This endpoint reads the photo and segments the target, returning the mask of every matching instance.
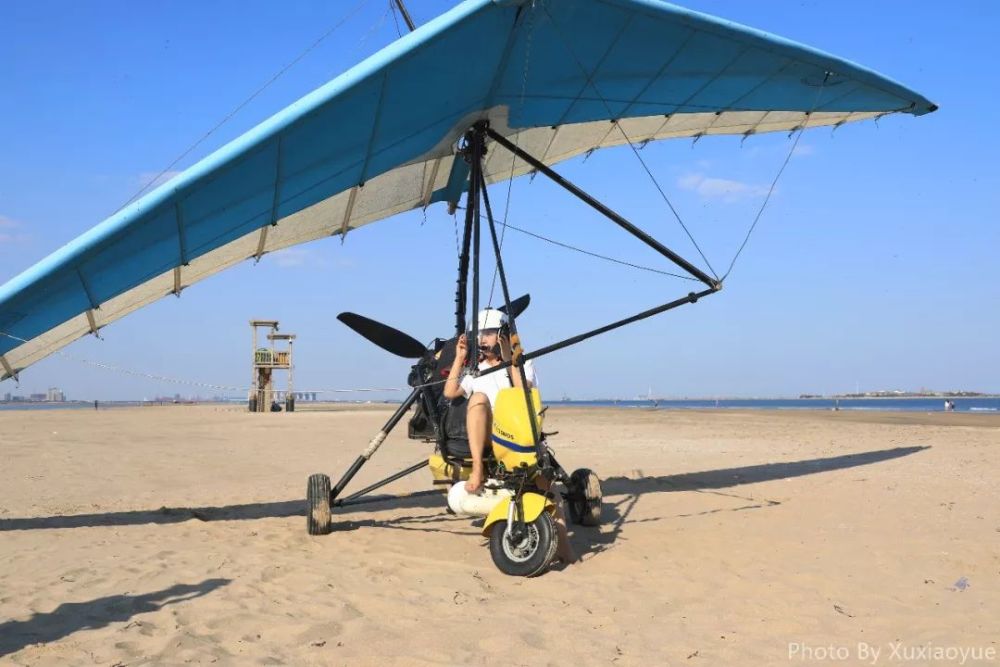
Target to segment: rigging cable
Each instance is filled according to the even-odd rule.
[[[358,13],[371,0],[360,0],[349,12],[254,92],[142,187],[115,211],[113,215],[122,210],[158,181],[183,159],[294,66]],[[72,356],[58,349],[56,353],[69,360],[127,375],[136,376],[170,383],[191,385],[220,390],[245,390],[245,387],[235,387],[180,379],[157,375]],[[364,44],[373,32],[383,24],[391,9],[395,12],[390,1],[390,7],[385,11],[376,25],[369,29],[359,42],[359,47]],[[327,392],[399,391],[398,388],[360,388],[348,389],[321,390],[314,393]],[[24,343],[30,343],[26,339],[0,330],[0,335]]]
[[[738,258],[746,246],[762,215],[776,187],[778,181],[791,159],[808,123],[810,117],[817,107],[824,88],[832,73],[827,71],[820,86],[813,104],[810,110],[806,115],[796,134],[795,138],[782,164],[774,178],[767,193],[750,226],[743,241],[722,278],[723,282],[729,276]]]
[[[621,133],[672,213],[715,278],[718,279],[718,275],[682,219],[679,213],[644,161],[633,143],[617,120],[612,120],[613,123]],[[610,116],[614,117],[610,106],[597,87],[593,80],[593,75],[589,73],[576,55],[572,47],[559,29],[554,18],[543,4],[542,8],[547,14],[563,44],[595,93],[601,101]]]
[[[367,4],[370,0],[361,0],[349,13],[323,34],[297,56],[288,64],[282,68],[264,84],[230,112],[219,122],[176,158],[153,178],[145,184],[111,215],[117,214],[156,183],[175,166],[206,140],[258,96],[324,41],[334,32],[342,26]]]
[[[679,278],[695,282],[700,282],[692,276],[674,273],[653,268],[633,263],[603,255],[570,245],[518,227],[498,219],[497,222],[505,228],[510,228],[516,231],[563,248],[577,252],[596,258],[637,269],[667,276]]]
[[[398,38],[402,38],[402,33],[399,25],[396,8],[393,0],[388,0],[390,10],[391,10]]]
[[[535,24],[534,17],[535,0],[532,0],[531,6],[529,7],[526,20],[528,24],[522,70],[522,83],[518,109],[523,112],[529,69],[530,56]],[[509,212],[513,182],[517,156],[512,153],[511,170],[510,175],[507,181],[507,188],[503,218],[505,221],[509,216]],[[487,307],[491,307],[498,276],[498,267],[495,267]],[[506,229],[505,225],[499,240],[499,246],[502,251]],[[514,137],[515,146],[519,146],[520,133],[516,133]]]
[[[777,172],[764,199],[753,220],[743,241],[725,273],[720,278],[700,248],[632,141],[618,121],[613,121],[648,175],[714,276],[722,282],[729,276],[738,258],[746,246],[762,215],[776,187],[777,183],[788,164],[808,123],[809,118],[816,109],[819,104],[823,90],[833,73],[826,71],[811,108],[805,115],[803,122],[797,129],[796,136],[781,166]],[[557,26],[553,16],[543,7],[555,27],[555,31],[567,49],[610,115],[611,111],[610,106],[597,87]]]
[[[516,226],[500,218],[495,218],[497,224],[542,241],[595,258],[636,269],[666,276],[678,278],[694,282],[701,282],[692,276],[670,272],[630,262],[584,249]],[[458,210],[465,210],[460,206]]]
[[[114,365],[71,355],[61,350],[54,352],[68,360],[124,375],[174,384],[226,391],[248,391],[250,387],[245,387],[217,384],[155,374]],[[400,391],[400,388],[351,388],[342,389],[302,390],[303,393],[344,393],[361,392]],[[31,341],[0,330],[0,335],[26,344]]]

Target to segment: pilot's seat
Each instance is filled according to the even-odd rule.
[[[455,338],[446,341],[438,340],[434,346],[434,353],[430,352],[413,367],[408,381],[411,386],[423,385],[425,389],[408,426],[408,434],[411,439],[431,440],[437,444],[436,451],[429,458],[429,465],[436,484],[451,484],[457,481],[468,479],[471,472],[472,462],[466,426],[467,400],[463,397],[451,400],[444,397],[443,386],[453,363],[455,352]],[[493,455],[487,450],[485,463],[488,469]]]

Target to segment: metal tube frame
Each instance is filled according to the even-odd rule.
[[[505,148],[616,224],[698,280],[706,284],[708,289],[698,292],[691,292],[686,296],[581,334],[574,336],[522,355],[521,362],[538,358],[582,341],[635,322],[667,311],[688,303],[695,303],[701,298],[722,290],[722,283],[708,275],[626,219],[590,195],[543,163],[490,128],[487,121],[482,121],[475,126],[484,134]],[[483,375],[503,370],[511,366],[512,362],[502,362],[498,366],[479,372]],[[491,226],[493,222],[492,215],[487,199],[486,207]],[[485,177],[481,176],[482,189],[485,197]],[[498,264],[500,266],[499,246],[495,246]]]
[[[567,190],[609,219],[674,263],[679,267],[717,292],[722,286],[721,282],[709,276],[678,254],[668,248],[654,238],[602,203],[534,157],[487,126],[485,131],[490,138],[529,164],[536,170]]]
[[[498,241],[495,224],[489,199],[486,185],[485,176],[481,168],[476,169],[476,177],[487,216],[490,234],[496,260],[497,272],[501,285],[508,321],[510,341],[520,340],[516,338],[517,332],[514,312],[511,306],[510,294],[502,259],[501,248]],[[517,363],[516,368],[520,376],[526,407],[528,413],[537,460],[542,461],[541,439],[537,427],[537,417],[528,384],[524,363]],[[485,122],[477,125],[480,140],[484,140],[483,132],[485,129]]]
[[[368,486],[343,498],[338,498],[332,501],[331,505],[335,507],[351,504],[357,504],[363,496],[375,490],[383,487],[395,481],[424,468],[428,465],[426,459],[421,461]]]
[[[709,287],[622,319],[521,355],[516,366],[511,360],[482,371],[478,371],[477,356],[470,353],[470,370],[483,376],[515,366],[520,374],[537,454],[541,462],[540,435],[537,431],[536,417],[523,362],[538,358],[604,333],[698,300],[722,290],[722,282],[713,278],[537,159],[490,128],[488,121],[479,121],[466,134],[463,152],[470,165],[469,187],[456,289],[456,337],[465,332],[468,278],[472,245],[472,307],[470,348],[474,343],[478,347],[478,320],[480,261],[480,201],[484,204],[512,338],[517,332],[505,271],[482,166],[486,150],[485,139],[489,137],[654,250]],[[403,402],[373,439],[363,454],[357,458],[331,491],[331,506],[351,505],[385,498],[363,499],[364,495],[423,468],[427,464],[422,461],[343,498],[338,498],[344,488],[381,445],[385,438],[425,390],[419,386]],[[560,477],[566,474],[555,464]]]
[[[382,428],[370,442],[366,449],[352,464],[337,483],[331,490],[330,497],[331,505],[334,505],[338,497],[344,488],[381,445],[389,433],[398,423],[424,390],[418,387],[404,400]]]

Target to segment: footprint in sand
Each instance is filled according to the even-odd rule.
[[[343,633],[343,626],[339,623],[334,621],[330,621],[312,626],[298,636],[298,641],[299,645],[321,646],[328,642],[337,638]]]

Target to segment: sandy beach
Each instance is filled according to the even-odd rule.
[[[311,538],[305,531],[304,492],[309,473],[340,474],[390,413],[391,407],[251,415],[231,407],[185,406],[107,410],[12,411],[0,414],[0,663],[32,665],[251,664],[451,664],[588,665],[962,664],[948,648],[967,650],[965,664],[1000,664],[1000,416],[948,414],[694,411],[552,408],[546,426],[560,433],[550,441],[566,468],[591,467],[605,480],[604,526],[573,529],[572,540],[583,562],[527,581],[497,572],[473,522],[446,514],[441,496],[427,494],[336,512],[334,534]],[[354,488],[425,458],[431,446],[408,440],[400,427],[358,477]],[[402,493],[427,491],[430,476],[422,471],[390,487]]]

